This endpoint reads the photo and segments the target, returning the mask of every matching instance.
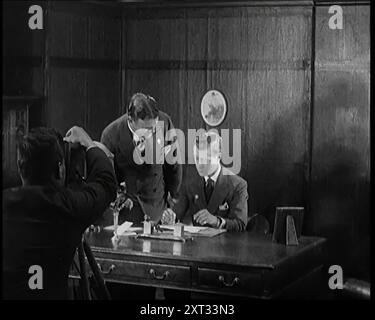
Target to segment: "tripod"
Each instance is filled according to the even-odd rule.
[[[98,294],[101,299],[110,300],[111,298],[100,270],[90,247],[86,241],[83,233],[81,241],[77,248],[79,264],[79,269],[73,258],[73,263],[80,276],[80,281],[83,293],[83,298],[86,300],[92,300],[92,297],[90,289],[90,283],[85,261],[87,260],[92,272],[94,280],[98,288]],[[83,185],[87,176],[87,166],[82,148],[75,151],[73,151],[71,143],[65,143],[64,146],[65,163],[67,167],[65,184],[67,187],[73,185]],[[80,167],[81,173],[78,167]]]
[[[98,265],[92,252],[90,247],[86,241],[83,236],[81,242],[77,248],[78,257],[79,263],[79,269],[75,262],[74,263],[77,270],[80,275],[80,284],[82,288],[84,300],[91,300],[93,299],[91,294],[89,277],[86,266],[86,257],[90,268],[92,272],[93,278],[97,286],[98,290],[98,295],[100,299],[107,300],[111,300],[111,297],[102,275],[102,273]]]

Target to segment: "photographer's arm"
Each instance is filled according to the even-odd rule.
[[[85,186],[84,184],[80,190],[66,189],[66,202],[69,207],[68,211],[72,213],[75,219],[82,221],[87,227],[101,216],[109,205],[115,198],[117,185],[115,176],[112,164],[103,151],[96,147],[92,147],[87,152],[86,159],[88,175]]]
[[[82,186],[79,190],[65,189],[63,195],[63,201],[68,212],[76,219],[80,221],[87,227],[100,217],[111,202],[115,199],[117,185],[113,167],[105,152],[95,145],[85,131],[80,128],[75,127],[68,131],[67,137],[64,140],[71,143],[78,143],[87,149],[86,154],[87,176],[86,184]]]

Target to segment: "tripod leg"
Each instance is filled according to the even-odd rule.
[[[78,255],[80,267],[81,281],[83,289],[83,296],[84,300],[91,300],[89,285],[87,271],[86,273],[85,258],[84,250],[82,241],[78,247]]]
[[[92,253],[91,249],[88,244],[84,241],[83,242],[83,248],[89,263],[94,275],[96,281],[99,287],[101,293],[104,299],[109,300],[111,300],[111,297],[107,287],[100,271],[96,262],[95,258]]]

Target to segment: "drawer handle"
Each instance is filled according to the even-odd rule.
[[[170,274],[169,271],[165,271],[163,275],[157,275],[154,269],[150,269],[149,273],[154,277],[152,278],[159,280],[163,280],[167,279],[167,278],[169,275]]]
[[[101,273],[107,275],[111,273],[115,268],[115,265],[112,264],[107,271],[103,271],[103,270],[100,264],[98,262],[97,264],[99,269]]]
[[[225,280],[224,276],[220,275],[218,278],[219,282],[223,284],[224,286],[228,287],[232,287],[236,285],[240,282],[240,279],[237,277],[234,278],[232,282],[233,283],[226,283]]]

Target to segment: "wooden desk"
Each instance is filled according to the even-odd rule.
[[[103,230],[98,233],[92,232],[86,234],[86,238],[104,274],[106,280],[123,283],[167,288],[191,290],[195,292],[210,293],[256,298],[268,298],[283,297],[289,292],[293,292],[295,287],[304,288],[303,294],[309,294],[310,287],[309,282],[315,282],[322,266],[321,257],[322,244],[326,241],[322,238],[310,237],[301,237],[299,246],[286,246],[272,243],[271,236],[257,236],[247,232],[241,233],[225,233],[212,238],[197,237],[193,240],[184,243],[159,240],[144,240],[131,237],[123,237],[120,242],[116,244],[111,242],[112,232]],[[301,297],[300,291],[297,297]]]

